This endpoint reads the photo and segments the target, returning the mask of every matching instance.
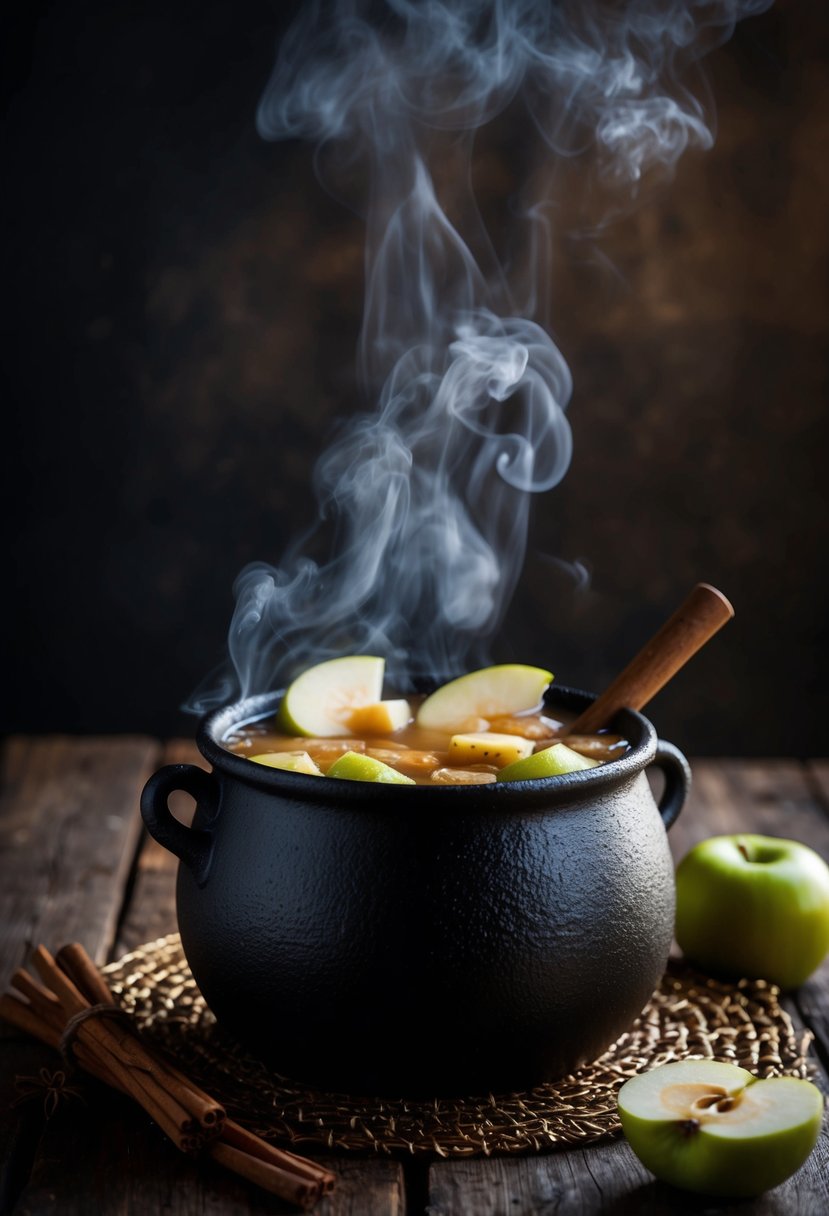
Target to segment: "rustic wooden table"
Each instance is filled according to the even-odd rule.
[[[198,760],[192,745],[138,737],[74,738],[13,738],[5,744],[0,838],[0,976],[3,986],[35,942],[56,945],[79,939],[101,963],[175,929],[173,858],[143,836],[137,809],[138,793],[146,777],[162,763]],[[200,1166],[178,1153],[141,1111],[118,1095],[97,1091],[89,1102],[66,1101],[48,1118],[42,1099],[22,1098],[18,1077],[57,1067],[55,1054],[4,1026],[0,1030],[0,1212],[29,1216],[55,1212],[65,1216],[167,1213],[177,1216],[290,1212],[288,1206],[208,1164]],[[354,1157],[332,1159],[340,1180],[336,1192],[317,1209],[321,1216],[394,1216],[429,1212],[433,1216],[523,1216],[538,1213],[738,1213],[825,1216],[829,1211],[829,1130],[827,1126],[809,1163],[787,1183],[753,1202],[719,1203],[686,1195],[654,1181],[622,1140],[583,1149],[525,1156],[429,1163]],[[698,840],[713,834],[749,830],[801,839],[829,859],[829,762],[716,760],[695,762],[693,798],[670,835],[677,857]],[[829,963],[785,1003],[795,1021],[813,1030],[815,1079],[829,1094]]]

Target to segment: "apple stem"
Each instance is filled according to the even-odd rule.
[[[744,843],[742,841],[737,844],[738,850],[742,855],[746,861],[750,861],[751,859],[748,851]]]
[[[698,1132],[701,1125],[699,1120],[691,1118],[680,1122],[679,1129],[684,1136],[689,1137]]]

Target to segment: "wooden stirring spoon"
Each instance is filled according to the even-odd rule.
[[[607,726],[617,711],[625,707],[640,710],[714,634],[734,616],[734,610],[728,599],[710,584],[701,583],[696,585],[682,604],[597,699],[572,723],[561,732],[561,737],[573,734],[591,734]]]

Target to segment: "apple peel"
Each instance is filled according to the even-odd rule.
[[[553,677],[552,673],[543,669],[520,664],[503,664],[480,669],[457,678],[441,686],[422,703],[417,715],[417,724],[423,728],[456,732],[472,719],[487,719],[498,715],[510,715],[538,709]]]
[[[511,781],[532,780],[564,775],[572,772],[583,771],[600,766],[600,761],[583,756],[563,743],[556,743],[544,749],[537,751],[502,768],[498,775],[498,781]]]
[[[341,779],[400,785],[416,785],[414,780],[381,761],[370,756],[353,752],[346,752],[328,769],[327,776]]]
[[[248,757],[251,761],[270,768],[313,775],[321,776],[322,772],[308,752],[304,751],[284,751],[258,754]]]
[[[515,735],[490,732],[477,732],[452,735],[449,746],[449,758],[453,765],[459,766],[478,763],[490,764],[497,768],[502,768],[525,758],[532,753],[533,745],[532,741]]]
[[[286,690],[278,715],[279,724],[287,733],[297,736],[334,738],[347,737],[354,733],[348,719],[355,708],[378,704],[381,700],[385,661],[382,657],[358,655],[328,660],[306,670],[297,677]]]

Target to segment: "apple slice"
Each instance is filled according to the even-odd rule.
[[[278,716],[279,725],[286,733],[303,736],[346,737],[354,733],[349,721],[350,715],[355,708],[376,704],[381,699],[385,660],[379,657],[361,655],[344,657],[326,661],[304,671],[286,690]]]
[[[252,761],[272,768],[314,775],[323,775],[321,770],[315,763],[309,754],[304,751],[296,751],[292,752],[283,752],[265,753],[248,757]]]
[[[349,714],[348,721],[352,733],[356,735],[385,735],[401,729],[411,721],[411,708],[408,701],[401,699],[387,700],[354,708]]]
[[[561,742],[548,747],[504,767],[498,774],[498,781],[518,781],[550,777],[600,766],[601,762],[582,756]]]
[[[487,764],[500,768],[518,761],[532,753],[533,741],[515,735],[490,732],[458,734],[451,736],[448,755],[452,765]]]
[[[553,678],[549,671],[521,664],[505,664],[482,669],[457,678],[442,686],[423,701],[417,715],[417,725],[423,728],[449,731],[456,730],[468,720],[478,718],[488,719],[496,715],[510,715],[535,709],[540,705],[543,695]]]
[[[370,756],[354,752],[347,752],[328,769],[327,776],[342,779],[393,784],[413,785],[417,783],[388,765]]]
[[[822,1120],[823,1098],[818,1088],[808,1081],[783,1076],[759,1080],[746,1070],[730,1064],[706,1060],[686,1060],[657,1067],[626,1082],[619,1091],[618,1104],[623,1130],[635,1154],[659,1179],[687,1190],[714,1196],[753,1197],[785,1180],[804,1163],[817,1142]]]

